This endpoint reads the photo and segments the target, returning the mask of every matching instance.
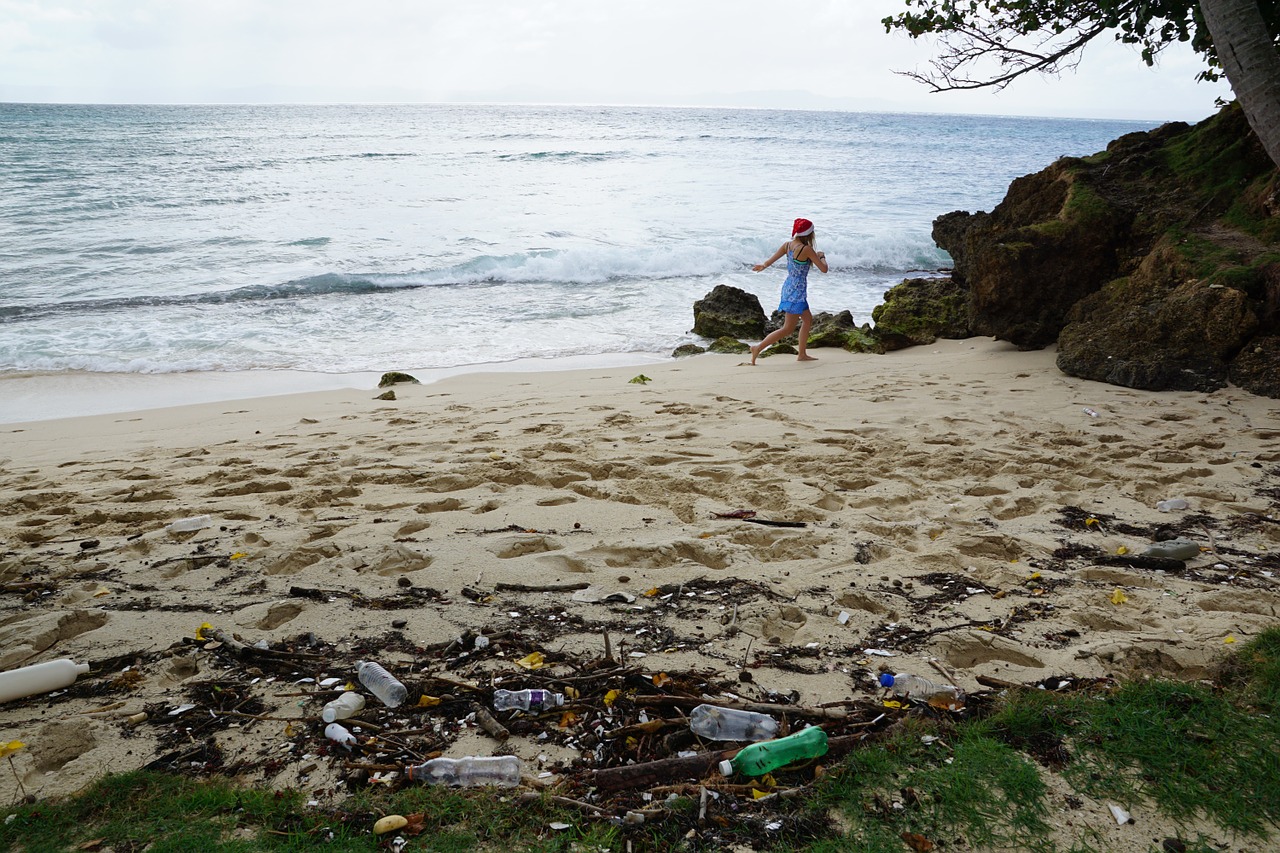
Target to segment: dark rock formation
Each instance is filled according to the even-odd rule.
[[[694,344],[685,344],[675,348],[672,353],[672,358],[679,358],[706,353],[707,348]]]
[[[717,285],[706,297],[694,303],[694,333],[709,338],[718,338],[726,336],[735,338],[758,339],[765,337],[765,314],[756,296],[740,289],[726,285]]]
[[[1254,394],[1280,399],[1280,335],[1257,336],[1231,363],[1229,377],[1233,383]]]
[[[1075,376],[1150,390],[1214,390],[1231,379],[1252,390],[1273,388],[1279,367],[1272,338],[1280,334],[1280,177],[1234,104],[1193,128],[1177,122],[1147,133],[1129,134],[1111,143],[1105,152],[1086,158],[1063,158],[1043,171],[1014,181],[1003,201],[989,214],[950,213],[935,221],[934,239],[954,257],[954,282],[967,289],[971,330],[1033,349],[1058,341],[1058,367]]]
[[[747,344],[743,343],[735,338],[728,336],[724,336],[719,338],[710,344],[707,349],[712,352],[728,354],[737,354],[747,352],[751,349]]]
[[[420,384],[418,379],[407,373],[393,371],[385,373],[381,376],[378,387],[386,387],[401,383]]]

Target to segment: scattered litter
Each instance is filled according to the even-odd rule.
[[[1108,807],[1116,821],[1118,825],[1124,825],[1133,821],[1131,814],[1124,809],[1116,805],[1108,804]]]

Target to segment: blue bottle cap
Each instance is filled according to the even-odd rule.
[[[895,678],[893,674],[885,672],[880,675],[879,680],[880,685],[885,688],[890,688],[894,686]]]

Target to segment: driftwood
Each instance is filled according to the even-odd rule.
[[[779,521],[751,517],[751,518],[745,517],[740,520],[748,522],[767,526],[793,528],[802,528],[807,527],[807,522]]]
[[[673,758],[638,764],[625,765],[597,770],[592,773],[588,784],[603,793],[673,784],[682,780],[703,778],[723,760],[732,758],[740,751],[739,747],[727,749],[681,758]],[[828,742],[828,751],[823,758],[837,758],[846,754],[868,736],[863,734],[832,737]]]
[[[210,636],[217,641],[236,656],[247,659],[317,660],[323,660],[325,656],[312,653],[282,651],[271,649],[263,649],[243,643],[221,629],[214,629]]]
[[[1180,572],[1186,569],[1185,561],[1169,558],[1144,556],[1138,555],[1102,555],[1094,558],[1095,564],[1111,566],[1120,566],[1161,571]]]
[[[588,588],[591,584],[587,582],[561,584],[533,585],[499,582],[495,584],[495,591],[524,592],[555,592],[576,591]]]
[[[477,725],[489,735],[500,741],[506,741],[510,736],[510,732],[479,703],[471,703],[471,708]]]

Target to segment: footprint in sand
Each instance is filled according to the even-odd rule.
[[[76,610],[72,612],[27,614],[22,613],[9,617],[0,623],[0,670],[5,670],[25,664],[33,657],[58,643],[100,628],[108,622],[109,616],[106,612],[98,610]]]
[[[938,643],[938,651],[950,666],[960,669],[969,669],[979,665],[997,661],[1030,668],[1044,668],[1045,664],[1040,660],[1024,652],[1019,644],[999,636],[974,632],[965,635],[957,634],[947,635]]]

